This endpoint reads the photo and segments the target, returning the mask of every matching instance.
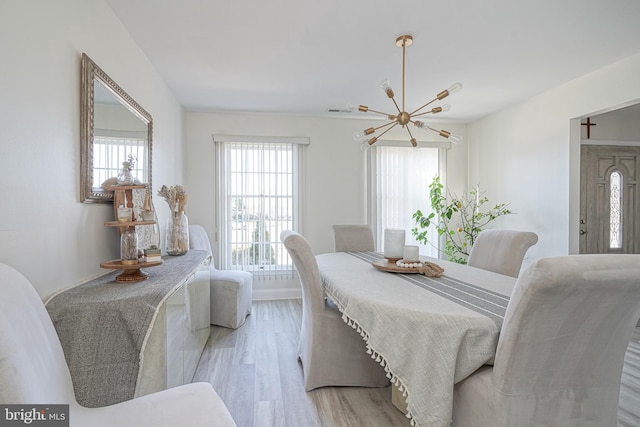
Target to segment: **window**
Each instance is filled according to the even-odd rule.
[[[378,250],[383,251],[384,229],[391,228],[398,228],[406,230],[406,244],[420,246],[420,254],[438,258],[438,248],[430,245],[418,244],[411,233],[411,229],[415,227],[415,223],[412,217],[413,213],[419,209],[424,213],[430,211],[429,190],[429,185],[435,175],[443,175],[444,157],[447,151],[436,142],[433,146],[413,148],[404,146],[384,145],[373,147],[369,158],[369,219],[375,230]],[[433,226],[429,233],[430,237],[437,236],[437,232]]]
[[[305,139],[271,138],[223,136],[214,136],[218,162],[218,205],[219,255],[220,268],[250,271],[257,278],[276,277],[284,272],[293,273],[293,263],[279,238],[281,231],[289,229],[299,231],[299,167],[301,152],[301,144],[309,139]]]
[[[132,172],[133,176],[139,179],[148,176],[147,172],[148,168],[146,161],[147,157],[146,152],[146,133],[118,131],[116,135],[112,135],[107,131],[95,130],[93,146],[93,187],[98,187],[109,178],[117,176],[122,167],[122,163],[128,160],[129,155],[136,159]]]
[[[610,243],[609,245],[611,249],[622,249],[622,177],[619,171],[613,171],[610,176],[610,211],[609,215],[610,219]]]

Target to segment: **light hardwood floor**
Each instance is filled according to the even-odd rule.
[[[301,314],[301,300],[254,301],[252,313],[242,327],[236,330],[212,326],[210,338],[206,346],[195,374],[194,381],[206,381],[211,383],[228,407],[238,427],[371,427],[410,426],[409,420],[391,404],[391,388],[325,387],[309,392],[304,391],[302,370],[297,360],[296,354]],[[622,379],[618,425],[623,427],[640,426],[640,327],[636,329],[627,351]]]

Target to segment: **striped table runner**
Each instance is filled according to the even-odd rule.
[[[509,299],[509,297],[481,287],[473,285],[464,281],[446,276],[446,270],[442,277],[429,277],[419,274],[396,274],[414,285],[439,295],[486,316],[492,319],[500,329]],[[351,255],[370,263],[385,258],[382,254],[374,252],[347,252]]]

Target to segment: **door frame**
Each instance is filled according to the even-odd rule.
[[[580,208],[582,201],[582,189],[580,181],[581,161],[581,149],[582,145],[600,145],[623,146],[631,146],[640,147],[640,141],[616,140],[611,140],[581,139],[581,118],[571,119],[570,126],[570,162],[569,209],[569,254],[579,254],[580,232]]]
[[[580,199],[580,224],[579,253],[638,253],[638,229],[640,225],[636,209],[630,209],[638,204],[638,169],[637,160],[640,155],[640,143],[636,142],[623,144],[619,141],[587,140],[580,144],[581,158],[581,163],[583,159],[582,153],[588,147],[593,147],[592,156],[600,157],[609,155],[618,157],[635,156],[636,159],[633,172],[628,170],[624,163],[609,166],[608,172],[601,171],[608,175],[612,170],[617,170],[624,175],[625,181],[621,190],[624,194],[623,201],[629,197],[633,204],[628,206],[626,201],[622,214],[623,218],[623,228],[625,236],[623,248],[613,249],[606,247],[601,247],[597,243],[594,248],[593,236],[589,239],[589,235],[594,233],[603,240],[600,244],[605,245],[609,236],[606,223],[597,222],[598,216],[596,212],[606,215],[593,205],[592,209],[588,209],[585,193],[590,186],[588,182],[582,182],[583,172],[588,174],[590,169],[583,171],[581,166]],[[605,213],[607,209],[609,200],[606,192],[609,185],[607,177],[605,179]],[[627,182],[632,174],[633,191]],[[598,191],[591,187],[595,192],[590,196],[594,197]],[[631,236],[627,233],[631,225]],[[589,218],[589,214],[594,214],[593,218]],[[595,177],[601,176],[598,172]],[[586,220],[583,225],[582,220]]]

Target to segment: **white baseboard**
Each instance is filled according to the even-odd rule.
[[[302,292],[297,272],[294,272],[294,275],[288,277],[262,278],[255,275],[253,280],[252,299],[257,300],[297,299],[302,298]]]
[[[297,287],[298,288],[276,289],[261,289],[253,291],[252,300],[265,300],[288,299],[298,299],[302,298],[301,288]]]

